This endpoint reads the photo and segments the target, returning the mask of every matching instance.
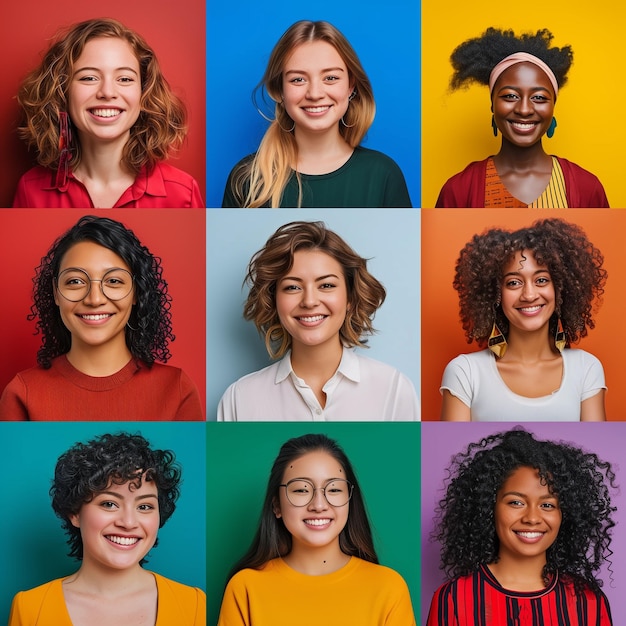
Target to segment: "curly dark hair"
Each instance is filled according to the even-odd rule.
[[[579,589],[587,585],[596,590],[603,585],[595,574],[610,554],[611,530],[614,525],[609,487],[616,489],[615,476],[611,464],[569,443],[538,440],[523,428],[518,427],[512,430],[488,436],[453,457],[446,483],[446,492],[437,509],[437,526],[434,535],[442,545],[441,558],[442,568],[450,578],[468,575],[480,566],[498,561],[499,546],[494,517],[497,492],[516,469],[523,467],[534,468],[553,494],[557,497],[562,515],[561,525],[555,542],[547,551],[543,577],[548,579],[558,571],[559,576],[571,579]]]
[[[532,252],[538,265],[546,265],[554,285],[556,300],[556,310],[550,321],[550,336],[554,335],[560,315],[568,346],[586,335],[595,325],[592,315],[594,302],[600,304],[607,275],[602,266],[604,261],[603,255],[588,239],[581,227],[558,218],[536,220],[531,226],[514,231],[491,229],[476,235],[463,248],[456,263],[456,270],[453,286],[459,293],[460,315],[468,343],[474,340],[481,346],[486,345],[495,320],[502,333],[508,335],[509,323],[500,306],[503,270],[517,252],[527,250]]]
[[[165,362],[172,356],[167,345],[176,338],[172,333],[171,314],[171,297],[168,293],[168,286],[162,275],[161,259],[153,255],[147,247],[142,244],[132,230],[115,220],[89,215],[80,218],[78,222],[54,242],[36,270],[33,292],[34,303],[28,316],[29,321],[36,319],[36,333],[42,332],[42,344],[38,351],[37,360],[40,366],[49,369],[52,359],[69,351],[71,346],[71,334],[64,324],[54,298],[54,291],[59,270],[63,257],[72,246],[80,242],[89,241],[96,243],[114,252],[121,257],[130,269],[134,279],[134,288],[136,303],[133,307],[126,330],[126,344],[134,357],[140,359],[149,366],[156,360]]]
[[[525,52],[533,55],[545,62],[555,75],[559,87],[564,86],[567,80],[567,74],[573,62],[573,52],[571,46],[567,45],[560,48],[550,46],[554,36],[548,29],[542,29],[534,33],[525,33],[518,36],[511,30],[506,30],[490,27],[479,37],[469,39],[457,46],[450,57],[454,72],[450,81],[450,89],[455,90],[475,82],[488,86],[491,72],[500,61],[515,52]]]
[[[372,321],[376,311],[383,303],[386,296],[385,288],[367,269],[367,259],[360,256],[338,235],[327,228],[323,222],[295,221],[282,226],[271,235],[263,248],[254,254],[248,266],[245,282],[251,287],[244,308],[244,319],[253,320],[260,334],[264,336],[267,349],[272,358],[280,358],[291,347],[291,337],[282,327],[276,308],[276,288],[278,281],[288,273],[293,264],[295,252],[302,250],[319,250],[334,258],[342,267],[346,281],[349,309],[340,332],[341,343],[346,347],[365,346],[366,342],[362,335],[374,333]]]
[[[53,510],[62,521],[62,525],[67,535],[70,548],[69,556],[82,560],[83,546],[80,529],[75,527],[70,520],[70,516],[78,514],[83,504],[90,502],[98,493],[107,489],[111,484],[120,485],[130,482],[134,488],[141,488],[142,481],[154,482],[157,488],[160,520],[159,527],[163,526],[173,513],[180,493],[181,469],[172,450],[151,449],[149,442],[142,435],[123,433],[105,434],[85,443],[76,443],[58,458],[50,492]]]

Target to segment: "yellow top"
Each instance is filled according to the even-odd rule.
[[[56,579],[38,587],[17,593],[13,600],[8,626],[73,626],[65,604],[62,586],[63,579]],[[156,626],[206,626],[206,597],[204,592],[200,589],[184,585],[163,577],[157,574],[153,574],[157,583],[158,603]]]
[[[299,573],[291,568],[281,559],[272,559],[259,570],[247,569],[238,572],[229,582],[225,591],[217,626],[321,626],[351,626],[415,626],[416,622],[407,585],[401,576],[392,569],[352,557],[348,564],[337,571],[327,575],[313,576]]]

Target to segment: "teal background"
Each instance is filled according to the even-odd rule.
[[[61,422],[51,423],[0,423],[0,436],[3,446],[2,456],[7,475],[2,490],[2,505],[0,519],[0,532],[4,543],[0,557],[0,622],[8,619],[11,601],[15,593],[70,574],[78,569],[80,562],[67,556],[68,548],[60,521],[55,515],[50,504],[49,490],[57,458],[76,442],[89,440],[98,435],[123,431],[145,436],[154,448],[173,450],[182,467],[181,494],[174,514],[159,531],[159,545],[149,553],[146,568],[185,584],[205,588],[206,566],[206,519],[204,495],[206,490],[204,423]]]
[[[340,443],[354,467],[366,504],[380,563],[398,571],[405,579],[410,589],[415,615],[419,614],[420,588],[420,532],[419,509],[420,477],[420,423],[313,423],[309,424],[283,423],[209,423],[207,427],[208,488],[207,495],[207,509],[212,512],[208,517],[207,534],[208,575],[207,590],[209,626],[215,626],[228,571],[247,549],[257,528],[270,470],[281,445],[290,438],[310,433],[324,433]]]

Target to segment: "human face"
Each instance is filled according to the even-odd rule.
[[[558,499],[540,479],[538,471],[530,467],[524,466],[515,470],[508,478],[497,492],[494,516],[497,536],[499,540],[499,555],[501,559],[505,557],[517,560],[529,557],[545,557],[546,552],[556,539],[560,528],[562,517]]]
[[[335,48],[325,41],[314,41],[298,45],[287,59],[283,69],[283,100],[286,112],[296,124],[296,136],[299,132],[322,133],[329,131],[338,132],[338,126],[349,105],[349,97],[353,89],[353,82],[349,76],[347,66]]]
[[[548,323],[555,310],[555,289],[548,268],[544,265],[538,264],[532,251],[524,250],[516,253],[509,263],[505,264],[501,290],[501,303],[503,312],[511,326],[523,331],[534,331],[544,328]]]
[[[339,536],[347,522],[350,503],[340,507],[330,506],[321,489],[334,479],[346,479],[345,473],[340,463],[327,452],[319,450],[305,454],[291,462],[284,471],[282,485],[295,478],[307,479],[317,488],[312,501],[307,506],[297,507],[291,504],[286,497],[286,489],[281,486],[278,501],[275,505],[275,515],[283,520],[285,526],[292,536],[294,547],[319,548],[335,544],[339,547]]]
[[[340,345],[339,333],[345,320],[348,303],[347,287],[343,270],[339,262],[328,254],[318,250],[301,250],[294,253],[293,264],[287,274],[277,282],[276,306],[281,325],[291,337],[294,348],[305,346]]]
[[[124,40],[113,37],[98,37],[88,41],[74,65],[69,91],[69,113],[82,142],[92,140],[106,142],[118,140],[124,143],[128,140],[131,128],[137,120],[141,109],[141,80],[139,62],[130,45]]]
[[[492,96],[492,109],[496,124],[504,139],[517,146],[528,147],[539,142],[548,129],[553,117],[555,101],[555,96],[551,82],[542,69],[532,63],[522,62],[513,65],[502,73],[495,84]]]
[[[78,513],[70,516],[70,522],[80,530],[83,546],[83,562],[111,569],[125,569],[135,566],[145,557],[156,541],[160,520],[157,488],[155,483],[143,480],[138,489],[130,481],[120,485],[110,484],[105,491],[96,493],[91,501],[82,505]]]
[[[63,323],[72,335],[72,350],[87,346],[117,345],[125,346],[125,327],[135,302],[133,288],[128,295],[119,300],[109,300],[102,291],[100,281],[106,273],[115,268],[132,272],[123,259],[114,252],[92,241],[84,241],[76,244],[69,249],[61,260],[59,271],[60,280],[79,280],[70,272],[64,272],[71,268],[83,270],[92,279],[90,291],[84,299],[78,302],[70,302],[60,294],[55,286],[54,295]],[[127,277],[126,273],[119,276]]]

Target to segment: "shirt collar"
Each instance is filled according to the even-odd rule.
[[[335,375],[340,374],[354,382],[360,382],[360,365],[359,358],[353,349],[344,347],[341,360]],[[291,351],[288,351],[278,364],[275,379],[275,385],[282,382],[292,373],[296,376],[291,364]]]

